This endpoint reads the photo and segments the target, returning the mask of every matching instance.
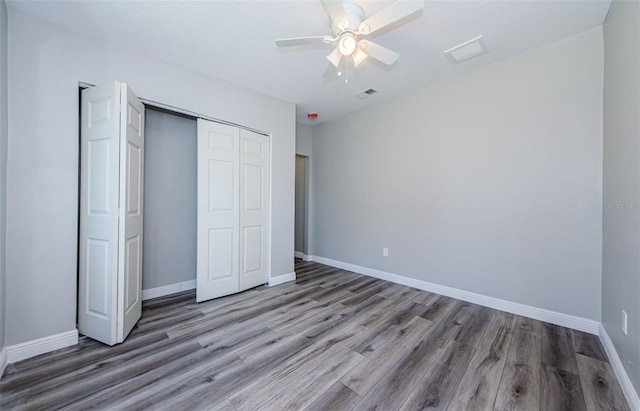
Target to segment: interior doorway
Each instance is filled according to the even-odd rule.
[[[308,208],[309,186],[309,157],[296,154],[295,165],[295,241],[294,243],[295,257],[305,259],[309,253],[308,246]]]

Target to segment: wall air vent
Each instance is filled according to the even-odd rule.
[[[369,89],[368,89],[355,95],[356,98],[361,99],[365,99],[374,94],[378,91],[371,88]]]
[[[444,52],[452,63],[456,64],[488,52],[489,51],[483,38],[483,35],[475,38],[445,51]]]

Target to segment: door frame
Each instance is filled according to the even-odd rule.
[[[310,191],[310,164],[311,158],[307,155],[296,153],[295,155],[296,161],[299,156],[304,163],[304,191],[303,195],[304,205],[303,234],[302,232],[303,250],[301,251],[295,250],[295,243],[294,246],[294,256],[307,261],[309,253],[309,229]],[[294,197],[297,191],[295,189]],[[294,221],[294,229],[296,229]],[[295,242],[295,235],[294,237],[294,244]]]

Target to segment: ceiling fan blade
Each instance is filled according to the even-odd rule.
[[[346,28],[348,24],[348,19],[341,1],[329,0],[323,0],[323,4],[333,23],[339,30]]]
[[[337,47],[326,57],[332,65],[338,68],[342,57],[342,55]]]
[[[322,75],[323,78],[328,79],[333,79],[337,76],[338,70],[332,63],[328,63]]]
[[[399,58],[399,54],[376,43],[366,40],[362,40],[357,43],[363,51],[371,57],[380,61],[388,65],[392,65]]]
[[[401,0],[383,9],[371,17],[361,23],[358,28],[358,33],[368,35],[410,15],[423,9],[424,5],[424,1]]]
[[[331,42],[332,38],[328,36],[314,36],[310,37],[305,37],[284,39],[280,39],[275,41],[276,45],[279,47],[306,46],[304,45],[319,45],[326,44]]]

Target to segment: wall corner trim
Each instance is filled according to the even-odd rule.
[[[78,344],[78,330],[74,329],[69,331],[41,338],[5,347],[7,355],[7,363],[13,363],[39,355],[63,348]]]
[[[295,251],[294,253],[294,257],[297,258],[301,259],[304,261],[311,261],[309,255],[302,253],[304,252]]]
[[[5,370],[8,363],[7,358],[7,351],[5,347],[4,346],[0,352],[0,380],[1,380]]]
[[[597,335],[599,334],[600,323],[596,321],[585,318],[501,299],[437,284],[400,275],[330,259],[313,255],[309,255],[310,260],[323,264],[396,283],[412,287],[450,297],[495,309],[562,326]]]
[[[599,334],[600,340],[605,350],[615,374],[621,386],[623,392],[631,409],[635,411],[640,411],[640,398],[633,385],[626,371],[614,345],[602,323],[599,329]]]
[[[182,282],[159,287],[145,290],[142,290],[142,299],[143,301],[164,296],[174,294],[182,291],[191,290],[196,288],[196,279]]]
[[[274,277],[269,278],[268,286],[274,286],[282,284],[288,282],[297,280],[296,279],[296,272],[292,272],[287,274],[281,275]]]

